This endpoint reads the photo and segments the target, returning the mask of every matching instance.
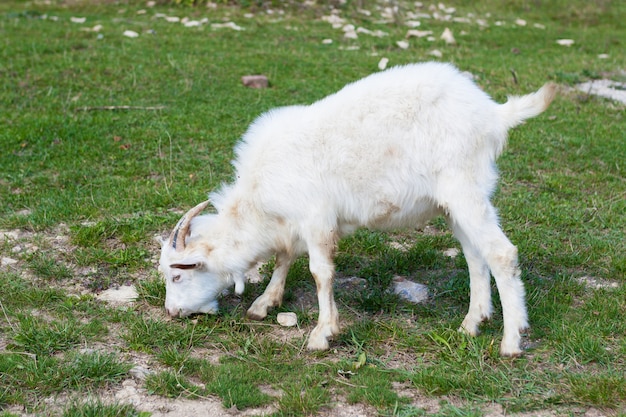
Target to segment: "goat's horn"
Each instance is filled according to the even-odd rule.
[[[185,245],[185,239],[189,232],[191,220],[207,207],[210,201],[206,201],[199,204],[190,210],[180,219],[175,228],[171,234],[169,238],[169,244],[172,248],[176,250],[180,250],[184,249]]]

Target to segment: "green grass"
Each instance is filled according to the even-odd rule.
[[[582,415],[590,407],[623,417],[626,406],[626,266],[625,105],[570,90],[576,83],[602,77],[625,82],[626,3],[617,1],[453,1],[456,18],[470,16],[471,23],[421,19],[420,30],[433,30],[434,41],[411,38],[406,51],[395,44],[405,38],[414,2],[400,1],[392,22],[382,22],[375,0],[331,2],[348,24],[388,33],[381,38],[360,34],[358,40],[344,39],[342,31],[321,20],[332,8],[327,2],[308,8],[297,2],[219,2],[216,10],[206,8],[204,2],[174,1],[151,8],[143,2],[26,2],[14,0],[0,3],[0,256],[0,416],[30,414],[61,416],[148,416],[147,409],[112,401],[123,383],[133,381],[152,399],[213,401],[258,415],[270,410],[277,416],[331,415],[337,402],[387,416],[484,416],[496,406],[508,415],[551,411],[559,415]],[[444,256],[445,249],[460,248],[442,219],[434,219],[426,234],[405,230],[387,234],[362,230],[340,243],[336,261],[339,278],[358,277],[365,281],[355,287],[341,283],[335,291],[343,328],[327,353],[306,352],[306,336],[316,322],[315,286],[304,257],[296,261],[289,274],[283,304],[260,323],[246,321],[244,312],[266,285],[248,285],[242,296],[223,296],[219,314],[167,321],[162,310],[166,290],[155,269],[160,249],[153,236],[166,236],[182,213],[232,176],[232,147],[254,118],[272,107],[312,102],[373,71],[383,56],[393,65],[434,59],[432,49],[476,77],[476,82],[497,100],[532,91],[551,79],[563,87],[547,112],[511,132],[508,148],[498,162],[502,180],[494,198],[504,230],[519,249],[531,324],[523,358],[507,359],[497,355],[503,324],[494,286],[495,316],[475,339],[455,332],[468,308],[468,273],[464,258]],[[397,274],[429,286],[431,301],[418,306],[402,302],[388,287]],[[111,305],[97,299],[102,290],[133,283],[140,295],[134,304]],[[241,75],[266,73],[272,85],[263,91],[242,87]],[[209,23],[192,29],[154,17],[157,13],[199,20],[207,16]],[[300,328],[279,328],[275,320],[277,311],[296,311]],[[450,47],[438,38],[448,26],[458,42]],[[151,368],[144,381],[130,376],[135,365]],[[212,29],[210,23],[235,22],[245,30]],[[607,285],[596,288],[579,280],[585,276]],[[556,44],[563,37],[576,40],[570,48]],[[130,110],[107,110],[103,106],[135,106]],[[125,29],[139,32],[137,39],[123,36]],[[71,22],[70,17],[86,17],[84,24]],[[59,394],[71,400],[52,405]],[[262,270],[267,282],[272,262]],[[427,409],[419,399],[437,404]],[[100,32],[84,30],[102,24]],[[4,239],[7,230],[19,236]]]
[[[82,403],[78,401],[75,401],[64,410],[62,416],[65,417],[149,417],[150,413],[140,412],[135,409],[132,405],[124,404],[104,404],[99,401],[94,401]]]

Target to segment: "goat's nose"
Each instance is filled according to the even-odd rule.
[[[166,313],[169,317],[174,318],[178,316],[180,310],[175,309],[171,309],[166,307],[165,309]]]

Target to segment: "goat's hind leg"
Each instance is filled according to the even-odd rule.
[[[523,284],[520,278],[516,248],[508,239],[499,227],[496,212],[489,200],[479,201],[474,198],[470,197],[464,200],[458,198],[448,206],[450,217],[458,236],[463,236],[476,250],[487,265],[495,279],[502,305],[504,328],[504,332],[500,350],[501,354],[507,356],[516,356],[522,354],[520,346],[521,338],[520,332],[528,327],[527,314]],[[486,290],[478,289],[479,283],[473,282],[477,290],[471,293],[477,301],[471,301],[467,319],[467,327],[473,326],[478,319],[473,308],[480,312],[479,302],[484,302]],[[485,285],[484,272],[473,277],[470,269],[470,278],[474,281],[474,277],[481,276],[480,285]]]
[[[267,315],[269,308],[275,307],[281,305],[283,297],[286,277],[290,267],[293,262],[294,256],[285,252],[279,252],[276,256],[275,267],[270,281],[263,294],[256,299],[247,311],[246,316],[253,320],[263,320]]]
[[[478,335],[480,322],[490,318],[492,314],[491,287],[490,271],[486,262],[482,257],[479,250],[473,245],[469,238],[465,235],[460,227],[449,221],[449,224],[455,235],[462,245],[464,255],[468,266],[470,281],[470,300],[468,312],[463,321],[459,330],[472,336]]]

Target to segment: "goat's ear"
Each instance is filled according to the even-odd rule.
[[[200,263],[177,263],[169,265],[170,268],[175,269],[187,270],[192,269],[198,269],[203,265]]]

